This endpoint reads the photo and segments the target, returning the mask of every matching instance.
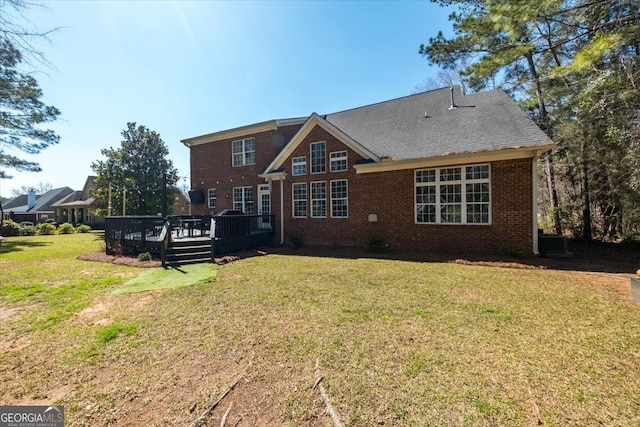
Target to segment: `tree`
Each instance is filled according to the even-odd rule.
[[[30,190],[34,190],[36,194],[41,195],[51,190],[54,187],[49,183],[40,182],[35,186],[22,186],[18,189],[11,190],[11,194],[14,198],[28,193]]]
[[[49,35],[57,31],[60,28],[56,27],[43,31],[39,31],[38,29],[25,27],[30,22],[26,15],[27,10],[32,7],[47,8],[44,5],[22,0],[0,0],[0,38],[7,39],[20,51],[27,57],[23,58],[29,63],[29,59],[34,59],[38,62],[45,65],[50,65],[42,52],[33,45],[33,40],[42,39],[49,41]]]
[[[432,63],[451,69],[463,58],[473,61],[463,71],[473,89],[481,90],[497,75],[502,81],[502,87],[513,96],[546,133],[560,143],[559,149],[548,156],[545,174],[548,181],[547,193],[552,209],[555,230],[560,231],[562,221],[568,222],[571,229],[575,230],[574,221],[581,223],[581,235],[590,239],[592,224],[592,205],[600,203],[600,215],[612,218],[620,213],[622,206],[616,200],[633,203],[628,190],[621,190],[620,179],[613,172],[622,170],[634,141],[634,127],[628,125],[639,112],[630,100],[637,99],[637,79],[627,76],[638,69],[640,7],[637,2],[625,0],[548,0],[536,2],[516,2],[504,0],[432,0],[442,5],[455,5],[459,9],[450,15],[456,36],[448,40],[440,33],[420,47],[420,52]],[[568,208],[575,212],[582,204],[582,215],[567,213],[561,217],[561,206],[557,192],[554,161],[561,161],[562,179],[569,182],[564,196],[569,201]],[[617,149],[609,152],[606,141],[616,139]],[[604,109],[593,108],[593,100],[599,100]],[[620,64],[626,64],[627,75],[623,79]],[[586,98],[585,93],[591,93],[591,103]],[[616,94],[626,94],[626,102]]]
[[[176,186],[178,179],[178,174],[171,161],[167,159],[168,149],[159,134],[131,121],[122,133],[121,147],[117,149],[111,148],[101,150],[102,155],[106,156],[107,160],[92,162],[92,168],[97,174],[96,183],[97,187],[93,197],[107,203],[111,194],[111,202],[112,214],[145,215],[153,215],[164,211],[163,207],[167,200],[175,200],[178,190]],[[108,205],[103,205],[100,209],[100,214],[108,214]]]
[[[32,3],[15,0],[5,0],[0,2],[0,179],[11,178],[4,170],[11,169],[22,171],[41,171],[37,162],[29,161],[6,151],[13,150],[29,154],[36,154],[51,145],[58,143],[59,138],[52,130],[40,129],[40,125],[56,120],[60,112],[56,107],[46,105],[40,100],[42,93],[35,78],[28,73],[18,70],[24,59],[22,50],[44,62],[44,56],[34,48],[30,40],[36,37],[47,37],[48,33],[40,33],[28,30],[16,24],[7,9],[11,9],[23,17],[24,10]],[[0,224],[4,213],[0,202]]]
[[[437,89],[448,86],[450,87],[455,86],[460,86],[463,94],[467,94],[467,84],[463,75],[461,74],[462,68],[459,68],[455,70],[451,69],[439,70],[435,76],[430,76],[421,83],[417,84],[412,92],[413,93],[419,93]]]

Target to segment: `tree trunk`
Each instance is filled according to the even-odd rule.
[[[556,234],[562,234],[561,220],[558,199],[557,191],[555,181],[555,175],[553,163],[553,158],[552,153],[550,150],[545,157],[545,161],[547,180],[547,184],[548,186],[550,203],[552,207],[554,230]]]
[[[548,152],[546,156],[547,182],[549,189],[550,201],[552,208],[555,233],[562,234],[562,228],[560,215],[559,204],[555,180],[555,174],[553,162],[552,152]],[[533,58],[533,53],[530,51],[525,54],[531,77],[534,82],[535,91],[538,104],[540,119],[540,124],[544,132],[550,137],[550,131],[547,112],[543,97],[539,76],[537,72]]]
[[[582,188],[583,196],[583,208],[582,213],[583,223],[582,238],[586,241],[592,240],[591,204],[590,197],[590,188],[586,148],[585,138],[584,137],[581,144],[582,158],[582,168],[583,190]]]

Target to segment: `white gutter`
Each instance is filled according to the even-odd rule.
[[[532,224],[533,228],[532,231],[532,247],[534,255],[539,256],[538,233],[538,202],[537,173],[537,164],[542,152],[538,151],[533,159],[532,164],[532,211],[533,219]]]

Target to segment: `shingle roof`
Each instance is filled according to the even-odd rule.
[[[27,200],[27,195],[20,196],[10,202],[11,206],[7,205],[2,207],[5,210],[11,209],[15,213],[25,213],[48,212],[54,211],[52,205],[59,200],[74,192],[70,187],[62,187],[60,188],[50,190],[40,196],[36,196],[36,202],[32,209],[28,209]],[[13,201],[21,200],[25,204],[19,205],[13,204]]]
[[[3,205],[3,209],[6,210],[27,205],[28,201],[28,196],[25,194],[17,197],[4,204]]]
[[[459,88],[454,88],[455,109],[450,109],[451,102],[450,89],[444,88],[327,115],[325,119],[366,148],[382,158],[388,157],[394,160],[402,160],[434,157],[455,153],[470,153],[547,144],[552,141],[533,123],[502,90],[494,90],[463,96]]]

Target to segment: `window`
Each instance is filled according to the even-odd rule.
[[[311,182],[311,216],[318,218],[325,218],[327,215],[327,205],[326,182]]]
[[[241,166],[250,165],[255,164],[255,138],[250,138],[248,139],[237,140],[232,142],[232,163],[234,167]]]
[[[348,217],[348,185],[347,180],[336,180],[331,182],[331,216],[335,218],[344,218]]]
[[[211,208],[215,208],[216,206],[216,189],[214,188],[212,189],[208,189],[208,207]]]
[[[415,171],[415,197],[416,223],[467,224],[490,224],[490,172],[489,165],[473,165],[473,166],[420,170]]]
[[[330,168],[331,172],[347,171],[347,151],[340,151],[338,152],[334,152],[330,153]]]
[[[302,156],[300,157],[294,157],[292,160],[292,175],[296,176],[305,175],[307,174],[307,161],[306,156]]]
[[[326,142],[317,142],[311,144],[311,173],[313,174],[326,172]]]
[[[248,215],[254,215],[254,206],[253,187],[233,187],[233,209],[242,211]]]
[[[307,183],[294,183],[292,187],[293,195],[293,217],[298,218],[303,218],[307,216]]]

